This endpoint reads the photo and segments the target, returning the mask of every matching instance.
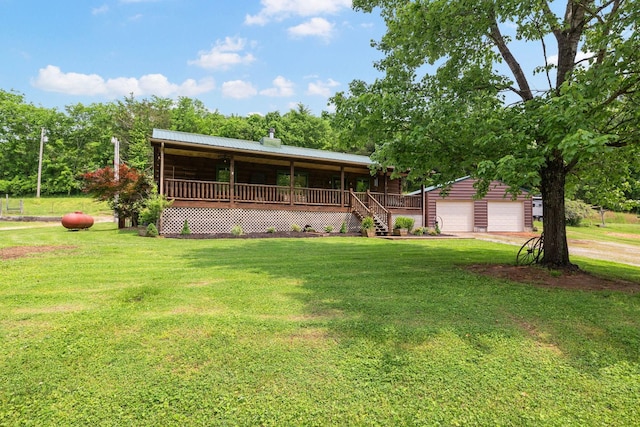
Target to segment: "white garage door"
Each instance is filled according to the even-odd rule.
[[[469,232],[473,231],[473,219],[474,217],[473,202],[453,201],[438,201],[436,204],[436,214],[440,223],[439,225],[442,232]]]
[[[520,202],[488,202],[487,206],[488,222],[488,227],[487,231],[492,232],[519,232],[524,231],[524,203]]]

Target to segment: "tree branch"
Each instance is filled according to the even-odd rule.
[[[607,2],[607,5],[613,4],[612,10],[609,14],[608,24],[605,25],[604,35],[609,35],[611,29],[611,25],[614,19],[613,17],[617,14],[619,9],[621,5],[624,0],[612,0],[611,2]],[[604,60],[606,54],[606,50],[604,48],[599,50],[596,61],[597,64],[601,64]],[[598,13],[604,8],[604,4],[598,11]]]
[[[634,86],[640,83],[637,79],[631,79],[628,82],[613,93],[603,102],[597,106],[594,110],[598,109],[603,108],[610,104],[614,101],[619,97],[623,95],[632,94],[638,92],[640,88],[636,88],[631,90]]]
[[[562,84],[566,81],[570,73],[575,67],[575,59],[583,30],[586,23],[585,19],[586,11],[580,4],[572,0],[568,0],[564,18],[564,23],[565,29],[560,31],[560,35],[556,34],[558,41],[558,64],[556,80],[556,89],[559,89]]]
[[[539,24],[537,22],[536,24],[536,28],[538,31],[540,38],[541,43],[542,45],[543,53],[545,64],[545,72],[550,91],[552,89],[553,89],[549,71],[549,66],[547,53],[546,44],[544,40],[544,36]]]
[[[520,90],[515,91],[524,101],[533,100],[533,95],[525,75],[520,65],[515,58],[506,44],[498,26],[495,15],[492,14],[491,19],[492,19],[489,37],[493,40],[501,55],[509,67],[514,76]]]
[[[558,40],[562,36],[562,32],[560,28],[552,23],[555,21],[556,16],[551,10],[547,1],[543,1],[542,3],[543,15],[546,19],[549,25],[551,30]]]

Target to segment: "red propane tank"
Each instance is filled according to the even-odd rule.
[[[61,221],[63,226],[68,229],[73,230],[85,229],[89,228],[94,224],[94,220],[91,216],[79,211],[75,211],[77,212],[69,213],[63,216]]]

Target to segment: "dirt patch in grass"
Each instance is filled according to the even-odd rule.
[[[629,239],[633,239],[638,240],[639,238],[640,237],[636,234],[625,233],[609,232],[611,233],[606,233],[606,235],[614,237]]]
[[[24,257],[34,254],[65,250],[71,250],[77,248],[74,246],[16,246],[14,247],[0,248],[0,259],[12,259]]]
[[[521,266],[498,264],[482,264],[468,266],[467,269],[475,273],[491,277],[510,280],[515,282],[537,286],[551,288],[558,288],[574,290],[595,291],[607,290],[628,292],[633,293],[640,292],[640,283],[621,280],[602,278],[583,271],[563,270],[551,270],[537,266]]]

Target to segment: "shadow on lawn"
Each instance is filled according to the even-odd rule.
[[[191,258],[195,268],[215,268],[241,269],[245,271],[299,281],[304,291],[287,295],[304,302],[307,318],[324,324],[342,336],[360,335],[387,340],[390,327],[405,338],[446,329],[454,329],[463,334],[473,329],[484,330],[497,323],[493,310],[504,305],[496,300],[496,292],[505,293],[494,281],[471,274],[457,267],[454,263],[488,262],[492,260],[506,262],[509,252],[501,248],[479,250],[476,245],[463,244],[434,246],[409,242],[376,241],[372,243],[355,239],[312,239],[231,241],[224,245],[214,245],[196,251]]]
[[[637,332],[620,330],[622,324],[611,325],[610,310],[620,302],[620,297],[610,298],[599,294],[543,289],[480,276],[457,267],[462,264],[513,262],[513,248],[472,241],[419,242],[354,239],[301,239],[228,241],[221,245],[215,244],[194,251],[190,260],[196,268],[219,268],[265,274],[270,277],[291,279],[300,284],[300,292],[284,288],[285,296],[303,302],[305,312],[291,315],[292,322],[304,322],[306,326],[324,328],[340,343],[361,339],[400,346],[417,345],[443,332],[453,333],[466,343],[483,352],[489,351],[478,337],[498,335],[504,337],[526,336],[537,342],[543,335],[555,346],[563,347],[562,351],[580,358],[588,356],[594,348],[601,348],[606,359],[623,357],[634,362],[639,360],[634,342],[638,341]],[[615,334],[607,333],[606,327],[618,328]]]

